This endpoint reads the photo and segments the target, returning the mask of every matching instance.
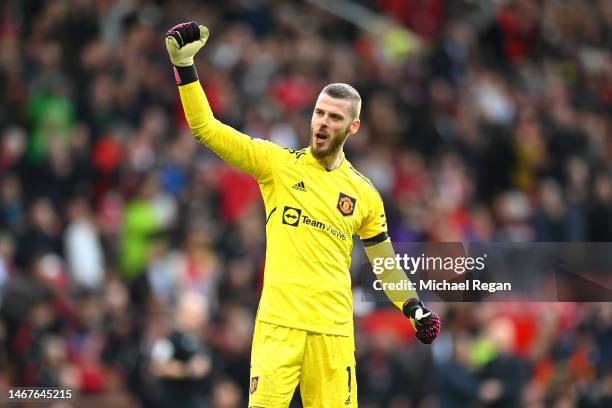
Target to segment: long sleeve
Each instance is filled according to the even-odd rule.
[[[276,144],[259,139],[254,139],[222,123],[214,117],[206,96],[200,82],[196,81],[183,86],[179,86],[179,92],[186,118],[195,139],[208,147],[226,162],[255,177],[258,181],[263,182],[271,176],[274,164],[282,158],[284,149]]]
[[[365,246],[365,251],[372,265],[374,265],[374,259],[379,258],[395,258],[395,253],[390,238],[384,241],[376,244],[375,245]],[[384,284],[383,287],[385,293],[391,302],[401,310],[405,301],[411,298],[418,298],[418,295],[416,291],[407,289],[401,290],[388,290]],[[386,268],[382,273],[378,275],[378,279],[385,284],[394,283],[400,283],[407,280],[408,278],[404,270],[395,266],[391,268]]]
[[[367,204],[369,208],[368,216],[364,219],[362,224],[357,232],[364,244],[365,251],[373,267],[376,258],[390,258],[395,259],[395,254],[393,246],[390,239],[387,234],[388,227],[383,202],[381,197],[372,184],[371,192],[368,196]],[[383,289],[388,298],[397,307],[402,310],[404,302],[411,298],[418,298],[418,294],[413,290],[393,290],[387,289],[387,284],[393,283],[400,284],[409,279],[402,268],[395,267],[386,269],[376,277],[383,283]]]

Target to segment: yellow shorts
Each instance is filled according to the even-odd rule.
[[[251,358],[249,407],[280,408],[288,407],[298,383],[304,408],[314,407],[321,408],[357,408],[357,391],[355,375],[354,337],[349,337],[323,334],[285,327],[261,321],[256,321]]]

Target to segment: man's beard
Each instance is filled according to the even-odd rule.
[[[331,156],[335,154],[341,150],[344,143],[348,137],[349,127],[343,132],[345,137],[336,136],[332,137],[330,134],[328,137],[330,139],[328,147],[324,148],[318,148],[315,143],[314,132],[311,132],[311,139],[310,143],[311,149],[312,154],[315,158],[320,159]]]

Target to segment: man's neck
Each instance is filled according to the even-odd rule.
[[[339,168],[343,161],[345,156],[342,150],[340,150],[337,152],[320,158],[314,157],[327,171],[331,171]]]

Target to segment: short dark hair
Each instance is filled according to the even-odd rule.
[[[359,94],[356,89],[349,85],[344,83],[333,83],[325,86],[321,92],[326,94],[334,98],[347,100],[351,101],[351,112],[353,116],[353,119],[358,118],[360,114],[361,104],[361,98]]]

